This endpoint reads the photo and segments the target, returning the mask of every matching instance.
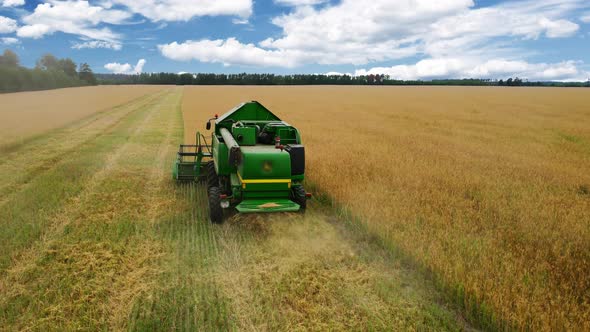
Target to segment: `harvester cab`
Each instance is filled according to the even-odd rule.
[[[310,196],[303,188],[305,169],[305,153],[299,132],[296,128],[283,121],[258,102],[252,101],[239,105],[222,116],[209,119],[205,127],[210,131],[212,121],[214,125],[209,145],[201,133],[197,132],[195,145],[181,145],[173,170],[173,176],[178,181],[193,181],[201,179],[207,183],[210,217],[212,222],[219,223],[223,221],[224,209],[233,208],[242,213],[281,212],[304,211],[306,207],[306,201]]]

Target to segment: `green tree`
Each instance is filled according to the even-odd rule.
[[[61,70],[69,76],[71,77],[75,77],[77,76],[76,65],[71,59],[67,58],[63,59],[58,60],[58,65]]]
[[[18,57],[17,54],[10,50],[6,49],[3,54],[0,58],[0,65],[5,65],[13,67],[18,67],[20,62]]]
[[[97,81],[95,76],[92,70],[88,64],[86,63],[81,63],[79,69],[79,78],[84,81],[91,85],[96,85]]]
[[[36,68],[38,68],[44,70],[60,69],[59,62],[59,61],[56,57],[49,53],[45,54],[38,60],[36,64]]]

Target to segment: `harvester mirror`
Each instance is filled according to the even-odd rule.
[[[209,120],[206,124],[206,130],[210,130],[211,128],[211,123]]]

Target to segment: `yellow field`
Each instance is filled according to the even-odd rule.
[[[195,183],[178,184],[171,178],[171,166],[183,137],[182,105],[184,92],[193,90],[169,86],[28,139],[26,144],[16,144],[0,153],[0,330],[15,331],[229,331],[352,330],[447,331],[470,330],[471,323],[457,305],[449,301],[430,279],[412,265],[406,264],[362,229],[342,218],[328,204],[312,204],[305,214],[235,215],[221,225],[209,223],[205,185]]]
[[[31,137],[62,126],[90,115],[142,96],[163,89],[159,86],[97,86],[95,87],[72,88],[35,92],[28,92],[0,94],[0,147],[24,140]]]
[[[237,330],[268,331],[301,330],[405,330],[449,331],[481,329],[564,330],[590,330],[590,108],[590,94],[587,89],[418,87],[147,87],[119,86],[0,95],[0,330]],[[196,130],[205,130],[205,120],[251,98],[258,100],[301,131],[307,154],[307,186],[319,199],[310,201],[306,214],[233,215],[221,226],[208,222],[207,198],[203,184],[178,184],[171,179],[170,168],[182,138],[191,143]],[[324,193],[335,203],[336,209],[325,202]]]
[[[183,107],[186,141],[192,141],[195,130],[204,131],[205,120],[217,113],[221,114],[244,100],[258,100],[282,118],[299,128],[306,146],[308,182],[366,223],[370,230],[435,274],[469,308],[475,299],[479,308],[494,319],[518,328],[590,330],[590,151],[590,93],[587,89],[424,87],[328,87],[187,87],[184,92]]]

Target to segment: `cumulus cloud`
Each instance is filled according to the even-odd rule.
[[[17,22],[13,19],[7,17],[1,16],[0,17],[0,33],[11,33],[17,30],[18,26],[17,27]]]
[[[140,59],[134,67],[128,63],[122,64],[117,62],[111,63],[104,65],[104,68],[113,73],[118,74],[139,74],[143,72],[143,68],[146,62],[146,60],[144,59]]]
[[[215,16],[224,15],[237,16],[243,18],[248,18],[252,13],[252,0],[204,0],[196,1],[174,0],[112,0],[112,3],[123,5],[129,8],[132,12],[137,13],[153,21],[187,21],[195,17],[204,16]]]
[[[351,52],[351,54],[333,54],[327,53],[322,50],[276,49],[267,49],[251,43],[245,44],[240,42],[235,38],[229,38],[225,40],[220,39],[214,40],[186,41],[182,43],[174,42],[157,46],[161,53],[168,58],[179,61],[197,60],[202,62],[215,63],[221,63],[226,66],[236,65],[260,67],[295,67],[306,63],[329,64],[361,64],[366,63],[368,58],[375,61],[389,59],[400,59],[415,54],[416,49],[412,47],[397,48],[390,43],[374,47],[369,54],[360,54]],[[350,45],[340,48],[345,49],[355,50],[357,45]]]
[[[590,23],[590,12],[589,12],[585,14],[581,17],[580,18],[581,21],[585,23]]]
[[[21,6],[25,4],[25,0],[6,0],[2,1],[2,6],[7,7],[12,7]]]
[[[72,47],[74,49],[95,49],[100,48],[116,50],[121,50],[122,48],[122,44],[117,42],[113,42],[96,40],[92,40],[90,41],[78,42],[73,44]]]
[[[175,42],[158,46],[160,51],[164,56],[174,60],[182,61],[197,60],[202,62],[219,63],[226,65],[263,66],[269,66],[292,67],[296,65],[293,56],[286,56],[283,51],[273,51],[261,49],[253,44],[242,44],[234,38],[230,38],[226,40],[215,40],[187,41],[180,44]]]
[[[560,1],[527,1],[471,10],[441,19],[431,25],[432,29],[428,40],[450,39],[468,36],[473,36],[483,40],[495,37],[506,36],[513,36],[528,39],[537,39],[543,34],[549,38],[557,38],[570,36],[579,29],[579,25],[559,17],[571,11],[571,7],[567,6],[548,5]],[[545,6],[539,5],[546,2]],[[578,2],[581,6],[585,4]],[[576,0],[568,2],[576,2]]]
[[[47,34],[51,32],[51,27],[45,24],[34,24],[30,25],[27,25],[22,27],[18,29],[17,35],[20,37],[37,39],[42,37]]]
[[[0,44],[7,45],[15,45],[20,43],[20,42],[17,38],[9,37],[3,37],[1,38],[0,39]]]
[[[435,1],[425,0],[403,1],[377,0],[345,0],[317,8],[312,5],[322,1],[310,0],[275,0],[276,3],[296,6],[291,12],[273,18],[272,23],[282,29],[281,35],[255,43],[243,43],[234,38],[211,40],[175,42],[159,46],[160,52],[168,58],[182,61],[193,60],[231,65],[292,67],[308,64],[350,64],[361,66],[369,63],[390,61],[415,56],[424,56],[432,60],[423,64],[447,66],[437,70],[444,72],[459,65],[450,59],[465,57],[477,58],[480,63],[496,59],[522,57],[523,50],[517,48],[522,39],[532,40],[542,38],[562,38],[572,36],[581,28],[568,18],[585,8],[590,8],[590,2],[583,0],[526,0],[515,2],[508,2],[493,6],[476,8],[473,0],[449,0]]]
[[[133,15],[125,11],[120,10],[106,9],[100,6],[93,6],[89,2],[80,0],[68,1],[63,1],[55,0],[48,3],[44,3],[37,6],[32,14],[26,16],[21,20],[26,24],[18,29],[17,36],[27,38],[40,38],[45,35],[57,32],[62,32],[82,36],[90,39],[108,41],[114,41],[118,40],[120,36],[116,33],[105,27],[100,28],[96,26],[104,23],[113,24],[123,24]]]
[[[437,59],[426,59],[410,65],[398,65],[390,67],[377,67],[369,69],[356,70],[355,75],[383,74],[388,75],[393,79],[407,80],[447,78],[480,78],[503,79],[510,77],[519,77],[524,79],[546,81],[585,81],[590,73],[581,69],[581,63],[573,61],[566,61],[558,63],[529,63],[525,61],[498,59],[489,60],[483,63],[479,62],[479,58],[441,58]]]

